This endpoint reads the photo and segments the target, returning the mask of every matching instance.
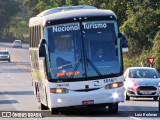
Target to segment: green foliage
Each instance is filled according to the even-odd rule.
[[[156,35],[154,40],[154,44],[152,50],[155,57],[155,62],[154,67],[157,68],[157,69],[160,73],[160,31],[158,31]]]
[[[136,0],[133,2],[128,2],[127,6],[128,6],[126,13],[128,17],[127,19],[121,27],[121,30],[128,36],[130,52],[129,52],[130,54],[129,55],[134,57],[135,55],[140,54],[144,48],[146,50],[151,48],[153,44],[153,39],[155,35],[158,30],[158,28],[157,26],[159,22],[159,11],[155,11],[156,7],[150,6],[146,6],[150,3],[151,5],[152,1],[143,0],[139,1],[140,0]]]
[[[12,20],[9,32],[16,38],[23,39],[21,40],[26,39],[28,39],[29,36],[27,36],[29,35],[25,33],[28,33],[29,29],[28,31],[28,21],[24,21],[23,18],[16,16],[18,17],[14,17]]]
[[[11,21],[14,15],[15,16],[17,14],[20,9],[19,10],[19,6],[18,2],[17,2],[13,0],[0,0],[0,36],[2,36],[4,29],[4,28],[8,28],[10,25]],[[12,7],[15,6],[17,7]]]
[[[10,0],[3,2],[5,7],[8,9],[4,10],[6,12],[2,15],[6,17],[2,18],[3,22],[3,24],[4,26],[0,28],[1,30],[2,28],[1,32],[2,36],[0,37],[4,38],[2,40],[10,41],[10,42],[14,40],[15,39],[28,39],[28,19],[27,15],[26,10],[23,6],[22,1],[16,0]],[[2,2],[1,0],[0,4]],[[0,10],[2,10],[1,7]],[[10,12],[9,13],[9,14],[6,13]]]
[[[151,50],[154,43],[154,48],[158,41],[155,41],[156,38],[154,39],[155,36],[160,27],[160,0],[136,0],[132,1],[124,0],[38,0],[38,2],[33,1],[29,0],[25,0],[25,2],[29,2],[25,5],[27,5],[30,11],[28,12],[30,13],[34,12],[35,14],[34,15],[38,14],[35,10],[39,12],[49,8],[61,6],[66,5],[91,5],[101,9],[110,9],[114,11],[117,16],[121,31],[124,32],[127,37],[129,45],[129,51],[128,53],[124,55],[124,61],[125,67],[134,66],[149,66],[149,64],[147,60],[147,57],[151,56]],[[159,56],[158,52],[153,55]],[[155,63],[155,67],[156,65],[158,63]],[[156,62],[159,59],[157,58]],[[157,51],[157,49],[155,50],[153,51]]]
[[[29,17],[37,15],[40,11],[39,11],[37,7],[36,9],[36,6],[38,2],[38,0],[24,0],[23,3],[26,8],[27,8]]]
[[[14,37],[27,39],[28,35],[28,18],[35,16],[41,12],[47,9],[64,6],[81,5],[89,5],[94,6],[100,9],[109,9],[115,12],[117,16],[119,27],[120,25],[120,31],[124,32],[128,40],[129,46],[129,52],[124,55],[124,63],[125,67],[136,66],[150,66],[146,58],[151,56],[156,58],[154,66],[155,67],[160,70],[159,66],[160,58],[160,37],[159,39],[160,33],[158,32],[160,29],[160,0],[104,0],[21,0],[23,1],[17,0],[1,0],[0,3],[0,36],[3,32],[3,35],[10,35]],[[15,16],[19,9],[19,4],[22,10],[21,15]],[[22,6],[22,2],[28,12],[28,16],[26,15],[24,7]]]

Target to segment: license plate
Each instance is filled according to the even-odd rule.
[[[82,105],[85,105],[94,104],[94,100],[85,100],[87,101],[82,101]]]
[[[145,94],[143,95],[151,94],[151,92],[147,91],[142,91],[139,93]]]

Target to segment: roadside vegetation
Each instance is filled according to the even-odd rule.
[[[125,0],[0,0],[0,13],[1,17],[0,22],[0,33],[1,39],[19,39],[28,40],[28,22],[29,18],[36,15],[44,10],[49,9],[55,7],[73,5],[89,5],[94,6],[101,9],[109,9],[115,12],[117,16],[119,25],[120,27],[120,31],[124,33],[128,40],[129,44],[129,52],[124,54],[124,62],[125,68],[132,66],[149,66],[147,59],[149,57],[155,57],[155,61],[153,67],[157,68],[160,72],[160,0],[129,0],[131,1]]]

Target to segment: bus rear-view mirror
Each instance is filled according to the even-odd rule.
[[[122,52],[128,52],[128,42],[124,34],[121,33],[122,45]]]

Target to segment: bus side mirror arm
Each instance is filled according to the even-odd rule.
[[[119,37],[122,41],[122,52],[128,52],[128,42],[124,34],[120,33],[118,33],[118,39]]]
[[[118,38],[121,38],[122,37],[122,33],[118,33]]]
[[[46,56],[46,52],[45,48],[46,40],[45,39],[41,39],[40,41],[39,48],[39,57],[45,57]]]

